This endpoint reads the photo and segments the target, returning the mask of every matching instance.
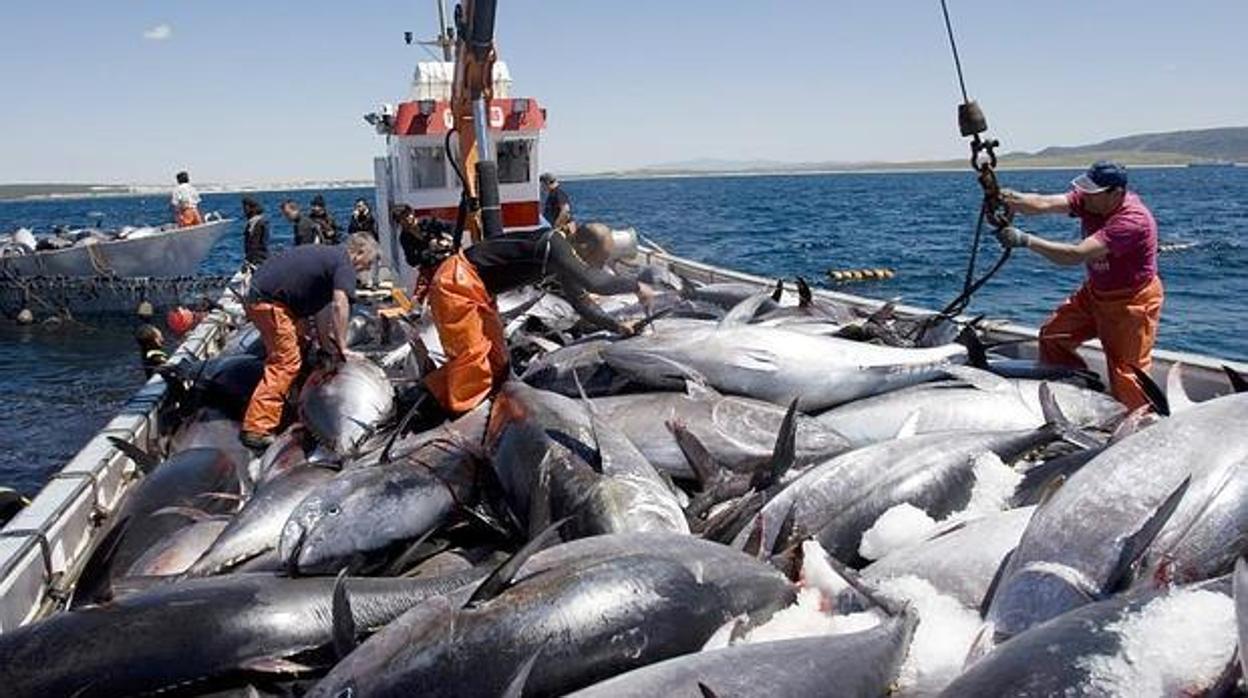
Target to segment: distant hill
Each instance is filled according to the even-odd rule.
[[[1182,165],[1193,162],[1231,161],[1248,163],[1248,127],[1222,128],[1133,135],[1091,144],[1075,146],[1052,146],[1033,153],[1013,152],[1002,154],[1001,161],[1002,168],[1057,167],[1083,167],[1096,159],[1110,159],[1137,166]],[[966,167],[965,159],[928,161],[884,162],[857,162],[833,161],[800,163],[752,160],[698,159],[681,162],[664,163],[631,170],[598,173],[582,176],[662,176],[708,174],[773,174],[836,171],[926,170]]]
[[[1248,162],[1248,127],[1228,127],[1211,129],[1142,134],[1117,138],[1090,145],[1076,146],[1053,146],[1037,152],[1033,157],[1049,157],[1104,152],[1113,152],[1151,154],[1176,154],[1185,155],[1194,160]]]

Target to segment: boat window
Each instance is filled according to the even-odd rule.
[[[497,158],[500,184],[512,184],[529,182],[531,177],[530,170],[531,154],[533,141],[526,139],[500,141],[497,145]]]
[[[412,190],[441,188],[446,187],[447,181],[445,149],[439,146],[412,146],[411,153],[412,170],[411,175],[411,186]]]

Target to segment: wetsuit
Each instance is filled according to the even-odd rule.
[[[249,217],[245,225],[244,238],[245,261],[253,266],[259,266],[268,258],[268,220],[262,213]]]
[[[448,361],[425,377],[425,385],[445,411],[454,415],[475,408],[508,377],[508,351],[493,297],[499,293],[550,278],[560,283],[562,293],[586,320],[598,326],[618,330],[624,329],[589,299],[588,293],[615,294],[639,291],[638,282],[586,267],[561,234],[543,230],[503,235],[483,241],[439,263],[429,279],[429,307]]]

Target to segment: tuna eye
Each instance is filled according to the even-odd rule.
[[[340,514],[341,510],[339,506],[335,505],[327,509],[327,514],[331,516],[336,516]]]

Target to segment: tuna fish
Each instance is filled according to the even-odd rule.
[[[610,345],[602,352],[609,366],[639,382],[660,389],[678,389],[689,376],[698,376],[707,384],[724,393],[747,396],[785,406],[797,397],[800,409],[809,412],[941,377],[944,367],[966,362],[967,350],[958,344],[925,349],[904,349],[866,344],[849,340],[752,325],[732,324],[731,316],[715,328],[685,333],[679,337],[668,333],[636,337]]]
[[[373,434],[379,425],[393,415],[393,389],[382,370],[367,359],[351,359],[335,370],[314,372],[306,381],[300,396],[299,410],[302,422],[320,441],[340,455],[346,457],[354,456],[358,447]]]
[[[740,645],[683,655],[625,673],[570,694],[568,698],[649,698],[653,696],[687,696],[710,695],[740,698],[770,698],[776,696],[881,696],[889,694],[906,653],[915,620],[912,616],[890,618],[875,627],[855,633],[800,638]]]
[[[300,573],[330,573],[399,542],[418,538],[444,524],[460,505],[473,503],[477,461],[472,455],[446,442],[432,442],[423,448],[391,462],[347,470],[312,488],[290,514],[281,532],[280,555],[288,569]]]
[[[1077,607],[1108,596],[1128,585],[1141,558],[1146,561],[1143,577],[1185,580],[1201,579],[1228,572],[1241,550],[1248,521],[1248,499],[1235,495],[1248,472],[1248,395],[1233,395],[1202,403],[1115,443],[1074,474],[1049,499],[1031,520],[1016,551],[1004,565],[1001,581],[986,616],[996,640],[1003,640]]]
[[[741,397],[719,395],[715,391],[693,385],[684,393],[651,393],[592,399],[593,408],[608,422],[622,430],[656,468],[675,477],[690,480],[697,476],[673,434],[673,427],[683,431],[698,444],[717,465],[739,473],[748,473],[769,461],[786,410],[770,403]],[[839,433],[808,417],[798,416],[795,465],[801,466],[839,454],[849,447]]]
[[[764,506],[754,526],[738,535],[733,544],[742,547],[760,542],[762,552],[787,548],[804,535],[814,535],[829,553],[846,564],[860,567],[867,562],[857,553],[863,534],[883,513],[897,504],[910,503],[938,520],[967,506],[975,481],[976,457],[989,452],[1008,462],[1034,448],[1054,440],[1066,430],[1060,415],[1051,411],[1050,425],[1031,431],[940,433],[901,438],[854,450],[809,469]]]
[[[189,576],[206,576],[225,572],[277,548],[286,522],[295,509],[313,489],[334,478],[335,472],[326,468],[307,465],[284,470],[259,487],[212,545],[188,570]]]
[[[44,698],[52,695],[87,698],[154,694],[245,671],[284,674],[303,672],[324,662],[315,651],[330,646],[333,633],[331,603],[335,581],[330,578],[285,579],[264,575],[232,575],[224,577],[186,581],[136,594],[107,605],[56,614],[44,620],[0,634],[0,682],[7,698]],[[421,601],[461,588],[482,575],[475,571],[433,580],[385,579],[348,579],[346,585],[352,600],[350,613],[354,627],[363,633],[375,631]]]
[[[1008,380],[971,367],[956,367],[949,370],[958,380],[934,382],[860,400],[830,410],[817,417],[821,423],[841,433],[857,447],[893,438],[910,416],[919,413],[913,428],[916,434],[950,431],[1007,431],[1039,428],[1045,423],[1039,397],[1041,382],[1029,380]],[[1063,414],[1074,424],[1085,427],[1111,427],[1125,415],[1125,408],[1110,397],[1098,392],[1060,383],[1049,383],[1049,387]]]
[[[224,518],[203,520],[184,527],[168,535],[147,549],[130,567],[126,573],[127,577],[169,576],[182,574],[213,545],[229,522]]]
[[[593,339],[570,344],[533,360],[527,367],[522,376],[522,380],[533,387],[558,393],[570,397],[579,397],[577,385],[578,379],[586,394],[592,397],[614,395],[625,391],[632,382],[608,366],[603,356],[604,349],[612,344],[612,339]]]
[[[491,461],[511,509],[533,530],[543,528],[550,520],[574,517],[568,529],[576,536],[628,531],[689,531],[675,495],[650,464],[623,434],[591,414],[577,401],[516,382],[508,382],[494,401],[487,440]]]
[[[308,694],[309,698],[348,695],[389,696],[427,696],[502,695],[533,656],[530,673],[522,679],[525,695],[560,695],[637,667],[698,650],[730,616],[725,596],[714,586],[701,582],[682,565],[662,558],[640,555],[574,565],[526,578],[498,595],[461,610],[445,602],[424,605],[361,645]]]
[[[1037,626],[998,647],[975,662],[940,694],[947,697],[978,696],[1024,697],[1043,696],[1165,696],[1202,695],[1221,681],[1227,668],[1234,663],[1236,639],[1234,608],[1225,579],[1215,583],[1121,596],[1083,606]]]

